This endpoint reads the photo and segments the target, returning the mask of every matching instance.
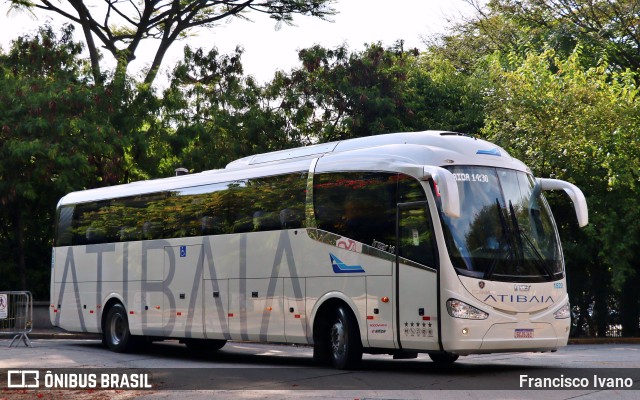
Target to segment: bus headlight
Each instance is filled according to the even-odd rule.
[[[446,303],[447,308],[449,315],[455,318],[468,319],[479,320],[483,320],[488,318],[488,313],[487,313],[464,302],[454,299],[449,299]]]
[[[563,319],[570,318],[570,305],[567,301],[567,303],[559,309],[554,313],[554,317],[557,319]]]

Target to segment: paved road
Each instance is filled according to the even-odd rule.
[[[94,368],[119,369],[136,368],[151,372],[154,389],[146,391],[39,391],[39,398],[66,398],[98,400],[112,398],[129,399],[180,398],[184,400],[204,398],[286,398],[393,399],[397,398],[480,399],[615,399],[637,399],[640,391],[599,388],[592,388],[593,375],[604,378],[625,377],[633,381],[633,389],[640,389],[640,345],[573,345],[554,353],[539,354],[528,353],[478,355],[463,357],[450,368],[438,368],[424,355],[415,360],[392,360],[389,356],[365,355],[359,371],[340,371],[314,366],[309,347],[270,345],[247,343],[229,343],[216,354],[194,354],[178,343],[171,341],[154,344],[144,352],[132,354],[119,354],[106,351],[97,340],[33,340],[33,348],[18,347],[8,348],[9,341],[0,339],[0,369]],[[561,378],[584,378],[589,380],[590,388],[571,390],[523,390],[519,388],[521,375],[536,379],[540,377]],[[35,393],[4,389],[0,394],[0,398],[33,399]],[[207,391],[191,390],[195,388],[209,389]],[[0,381],[0,389],[7,383]]]

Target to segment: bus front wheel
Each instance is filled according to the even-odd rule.
[[[356,367],[361,361],[363,351],[357,322],[353,314],[345,306],[339,306],[336,311],[333,322],[330,326],[329,331],[329,349],[331,357],[331,362],[334,367],[340,369],[350,369]]]
[[[433,362],[439,365],[448,365],[454,363],[459,357],[459,355],[447,352],[442,352],[444,353],[430,353],[429,356]]]
[[[123,305],[118,303],[113,305],[109,310],[106,317],[104,330],[103,331],[103,341],[111,351],[120,353],[129,352],[133,349],[134,341],[129,329],[127,314]]]

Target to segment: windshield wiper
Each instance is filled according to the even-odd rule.
[[[484,277],[487,280],[491,278],[496,268],[501,255],[505,252],[508,252],[510,261],[513,262],[515,258],[513,252],[513,248],[512,243],[513,235],[506,221],[503,209],[498,198],[496,198],[496,204],[502,231],[502,235],[498,242],[498,251],[492,260],[490,265],[485,272]]]
[[[509,204],[512,222],[513,225],[517,234],[517,241],[522,262],[524,262],[524,248],[522,239],[524,238],[535,258],[535,262],[541,272],[544,272],[547,276],[549,280],[553,280],[554,276],[552,269],[547,264],[545,260],[533,243],[528,235],[519,225],[512,202],[510,199]]]
[[[514,249],[514,253],[516,253],[516,257],[518,261],[524,262],[524,253],[521,232],[515,211],[511,200],[509,200],[509,211],[511,215],[511,219],[512,225],[514,229],[511,233],[513,237],[514,241],[517,246]]]

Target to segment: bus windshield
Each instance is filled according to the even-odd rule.
[[[564,269],[556,227],[546,200],[542,197],[533,177],[523,172],[490,167],[454,166],[447,169],[453,173],[458,185],[460,196],[462,215],[458,218],[451,218],[441,213],[446,242],[452,263],[458,274],[488,280],[512,282],[536,282],[557,280],[562,278]]]

